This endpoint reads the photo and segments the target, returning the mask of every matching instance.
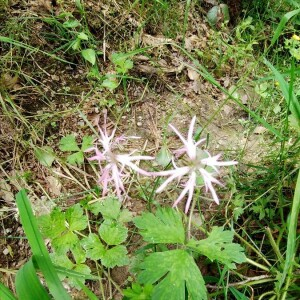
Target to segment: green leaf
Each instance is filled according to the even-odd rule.
[[[171,250],[169,251],[152,253],[140,264],[141,272],[138,277],[139,282],[143,284],[156,284],[153,291],[152,299],[169,300],[169,299],[176,300],[182,300],[186,299],[201,300],[207,299],[206,289],[204,281],[198,267],[190,254],[189,254],[184,250]],[[186,297],[186,288],[188,293],[188,297]]]
[[[78,39],[82,40],[86,40],[87,41],[89,39],[87,34],[83,33],[85,32],[80,32],[77,36]]]
[[[84,238],[81,240],[81,244],[86,251],[86,256],[91,259],[94,260],[98,260],[102,258],[106,251],[104,246],[101,242],[98,236],[99,235],[93,234],[95,233],[90,233],[88,237]]]
[[[10,290],[10,289],[5,286],[1,281],[0,283],[0,294],[3,298],[3,300],[17,300],[13,294]]]
[[[122,210],[119,215],[118,220],[118,222],[123,223],[130,222],[132,219],[132,213],[127,209],[122,209]]]
[[[151,300],[152,290],[153,292],[153,286],[149,284],[142,286],[140,284],[136,283],[132,283],[132,287],[130,289],[129,287],[126,289],[122,291],[124,295],[125,296],[130,299],[133,300]]]
[[[116,266],[122,266],[127,265],[129,264],[129,260],[127,256],[127,250],[125,246],[121,245],[118,245],[106,251],[101,259],[102,264],[106,267],[108,268],[112,268]]]
[[[66,231],[60,236],[52,240],[52,247],[59,253],[65,253],[74,247],[79,240],[76,234],[70,231]]]
[[[78,243],[71,249],[73,250],[71,250],[74,257],[75,261],[77,265],[80,264],[84,263],[86,260],[86,253],[82,247],[80,243]]]
[[[72,151],[70,152],[80,151],[80,148],[79,148],[74,135],[68,135],[64,137],[60,140],[59,149],[62,151]]]
[[[52,164],[55,159],[55,155],[51,147],[47,146],[45,146],[41,148],[35,148],[34,152],[36,157],[37,157],[38,161],[43,165],[47,167],[51,167]]]
[[[163,145],[157,155],[156,158],[157,163],[162,166],[165,167],[171,162],[172,156],[167,146]]]
[[[107,197],[104,201],[98,202],[94,204],[92,212],[95,214],[101,213],[104,219],[112,219],[116,220],[118,217],[120,213],[121,204],[119,200],[116,198],[111,197]]]
[[[119,223],[109,219],[106,219],[101,225],[99,229],[99,233],[101,238],[109,245],[116,245],[120,244],[126,240],[128,231],[126,227]]]
[[[139,233],[141,234],[146,242],[155,243],[177,243],[184,244],[185,238],[185,232],[182,220],[181,214],[177,211],[173,209],[169,208],[161,208],[156,211],[156,216],[152,213],[144,213],[140,216],[135,218],[134,219],[135,226],[140,229]]]
[[[28,197],[24,189],[16,195],[16,202],[20,215],[21,222],[25,233],[28,239],[33,254],[39,268],[43,274],[46,282],[48,285],[50,292],[56,300],[57,299],[66,300],[70,298],[61,283],[50,259],[49,254],[42,238],[41,234],[38,229],[37,222],[33,214]]]
[[[88,221],[87,220],[87,216],[85,215],[83,215],[83,210],[80,205],[79,203],[78,203],[68,208],[65,214],[66,218],[67,223],[68,222],[70,231],[73,231],[78,230],[76,231],[84,230],[87,226]]]
[[[244,249],[238,244],[232,242],[234,234],[232,231],[224,231],[222,227],[218,227],[214,226],[208,238],[198,241],[193,240],[193,239],[188,242],[188,246],[192,248],[201,254],[209,258],[211,261],[216,260],[225,265],[230,269],[235,269],[235,263],[242,263],[246,261],[246,257],[244,253]]]
[[[63,27],[66,28],[75,28],[81,25],[79,21],[75,19],[71,19],[71,20],[66,21],[63,23]]]
[[[45,288],[42,286],[41,282],[37,276],[35,268],[31,259],[24,265],[23,265],[21,269],[17,272],[15,285],[16,287],[16,292],[19,299],[40,299],[42,300],[47,299],[51,299]]]
[[[90,49],[85,49],[81,51],[81,53],[84,59],[89,62],[93,65],[95,65],[96,59],[96,53],[94,49],[92,49],[88,48]]]
[[[64,213],[61,212],[59,208],[54,208],[51,213],[50,215],[43,215],[38,218],[37,221],[43,235],[46,237],[53,239],[59,236],[66,230]]]
[[[81,152],[77,152],[72,154],[67,157],[67,162],[71,164],[71,165],[75,165],[77,164],[79,165],[83,163],[84,161],[84,157],[83,152],[79,151]]]
[[[85,279],[84,277],[78,278],[79,277],[74,278],[70,277],[69,276],[68,281],[70,285],[70,286],[74,287],[79,290],[81,289],[81,286],[77,283],[80,282],[83,284],[85,283]],[[91,272],[90,268],[87,265],[83,264],[78,264],[80,265],[75,265],[75,267],[73,269],[75,272],[87,275],[89,275]]]
[[[114,75],[106,75],[106,79],[102,82],[102,86],[109,89],[111,91],[112,91],[118,87],[119,86],[119,82],[116,76]]]
[[[88,149],[92,147],[93,145],[93,137],[91,136],[84,136],[82,140],[81,151],[83,151],[83,152]]]

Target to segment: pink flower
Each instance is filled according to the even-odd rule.
[[[206,140],[202,139],[197,142],[194,141],[193,134],[196,117],[193,117],[189,129],[187,138],[186,140],[174,126],[169,125],[178,136],[183,143],[183,147],[174,152],[186,155],[183,166],[178,167],[173,158],[172,162],[175,169],[157,172],[154,175],[164,176],[168,176],[164,183],[158,188],[156,192],[159,193],[163,191],[172,180],[176,179],[180,182],[185,177],[187,177],[183,185],[183,189],[176,201],[174,202],[173,207],[178,205],[179,202],[188,194],[187,201],[185,207],[185,213],[188,212],[195,189],[198,185],[205,185],[206,191],[210,190],[214,201],[219,205],[219,199],[213,186],[213,183],[223,185],[213,176],[219,173],[218,166],[228,166],[237,164],[237,161],[225,161],[227,162],[218,161],[221,155],[212,156],[206,151],[197,147]]]
[[[122,200],[122,192],[126,194],[123,182],[123,177],[127,175],[124,170],[127,167],[143,175],[151,176],[151,174],[137,166],[133,161],[147,160],[151,160],[155,158],[148,156],[143,156],[139,155],[135,156],[131,155],[136,151],[134,151],[128,154],[118,154],[115,152],[118,145],[121,141],[128,139],[123,136],[114,139],[116,128],[114,128],[110,136],[108,135],[106,127],[106,114],[104,114],[104,126],[103,131],[98,125],[99,129],[100,137],[99,141],[102,147],[101,152],[96,146],[86,150],[86,152],[95,151],[95,155],[89,158],[88,160],[97,160],[101,171],[99,182],[103,188],[103,196],[107,194],[109,184],[113,185],[116,193],[119,199]],[[136,136],[131,138],[137,138]]]

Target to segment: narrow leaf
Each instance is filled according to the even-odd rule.
[[[25,263],[17,273],[16,278],[15,284],[16,288],[16,292],[19,299],[38,299],[42,300],[47,299],[51,299],[46,290],[42,285],[36,273],[32,260],[31,259],[26,263]]]
[[[31,208],[30,202],[24,189],[16,195],[16,202],[20,215],[21,222],[28,240],[31,247],[32,252],[39,267],[42,272],[47,283],[50,291],[54,298],[62,300],[67,299],[69,300],[70,298],[61,283],[50,259],[49,254],[37,226],[37,222]]]
[[[0,282],[0,294],[2,298],[3,296],[3,300],[17,300],[16,298],[10,290],[10,289],[6,287],[3,283]]]

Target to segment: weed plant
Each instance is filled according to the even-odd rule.
[[[7,184],[12,182],[19,191],[15,197],[21,224],[31,249],[31,255],[16,273],[12,292],[5,284],[0,283],[0,299],[70,299],[77,289],[84,299],[113,299],[116,293],[127,299],[299,299],[299,230],[300,188],[299,157],[300,109],[299,54],[300,44],[299,23],[300,9],[297,1],[252,1],[252,5],[245,5],[246,15],[231,31],[223,24],[213,34],[208,44],[210,48],[205,52],[199,49],[186,50],[185,43],[189,30],[189,19],[196,12],[205,15],[205,11],[192,1],[136,1],[122,6],[124,16],[136,16],[138,20],[137,35],[160,33],[174,40],[143,48],[135,41],[136,48],[128,50],[128,42],[120,39],[121,49],[110,49],[107,57],[106,41],[99,41],[92,32],[88,11],[82,1],[76,0],[72,12],[63,9],[56,14],[29,18],[11,18],[0,26],[0,92],[1,118],[14,125],[17,134],[9,155],[3,150],[5,160],[0,165],[5,181],[1,182],[1,198],[12,194]],[[163,143],[153,156],[147,148],[127,146],[140,139],[135,136],[125,136],[118,125],[123,113],[133,108],[129,86],[148,80],[135,76],[135,57],[140,55],[145,62],[153,55],[163,56],[163,47],[173,49],[175,56],[184,56],[184,64],[224,95],[223,102],[199,129],[196,125],[196,117],[191,114],[189,127],[181,132],[170,120],[160,120],[166,128],[169,123],[173,136],[164,130]],[[90,80],[90,91],[74,104],[74,108],[59,113],[53,122],[51,113],[41,114],[44,118],[36,122],[26,111],[23,103],[17,101],[22,95],[18,80],[39,89],[39,80],[26,74],[31,63],[37,64],[38,74],[47,74],[39,62],[47,60],[74,68],[82,63],[85,71],[83,78]],[[229,104],[243,111],[245,118],[241,120],[246,138],[253,133],[265,141],[267,154],[253,162],[249,162],[244,150],[226,153],[221,161],[221,154],[211,154],[209,140],[201,138],[207,128],[216,121],[223,106]],[[25,155],[31,148],[30,160],[39,162],[38,172],[51,172],[54,182],[60,175],[76,184],[76,192],[51,198],[38,181],[34,171],[28,172],[25,167]],[[75,114],[83,120],[84,125],[52,139],[45,138],[46,124],[54,127],[69,116]],[[103,99],[97,105],[97,117],[91,120],[82,110],[99,90],[114,100]],[[30,28],[37,22],[43,25],[42,37],[50,46],[29,41]],[[50,202],[45,213],[32,213],[41,194]],[[232,74],[241,74],[231,87],[220,83],[227,75],[228,65],[233,69]],[[251,98],[246,104],[239,89],[246,85],[250,85],[258,100]],[[127,278],[120,284],[113,279],[112,272],[123,267],[128,269]],[[127,203],[142,204],[136,215],[126,208]],[[125,101],[121,104],[116,101],[118,93],[123,93]],[[47,105],[51,107],[51,99],[39,91]],[[9,173],[6,169],[9,164],[20,173]],[[0,10],[9,10],[9,4],[5,0]],[[75,204],[61,201],[75,196]],[[62,283],[73,289],[71,293],[67,292]],[[147,83],[143,93],[153,86]],[[1,149],[6,147],[0,139]],[[99,114],[103,120],[100,127]],[[1,272],[10,272],[2,267]]]

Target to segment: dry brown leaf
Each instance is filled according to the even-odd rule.
[[[2,198],[5,202],[9,203],[14,201],[14,195],[11,191],[11,187],[5,180],[1,179],[0,184],[0,198]]]
[[[48,176],[47,178],[46,176],[47,183],[48,181],[48,186],[49,192],[55,196],[59,196],[61,193],[62,184],[60,182],[56,177],[52,176]]]
[[[199,73],[192,69],[189,69],[188,67],[188,75],[189,79],[194,81],[199,79],[200,76]]]
[[[144,45],[149,46],[156,46],[161,45],[165,43],[168,43],[175,42],[171,39],[169,39],[162,36],[152,36],[147,34],[143,34],[142,37],[142,41]]]

